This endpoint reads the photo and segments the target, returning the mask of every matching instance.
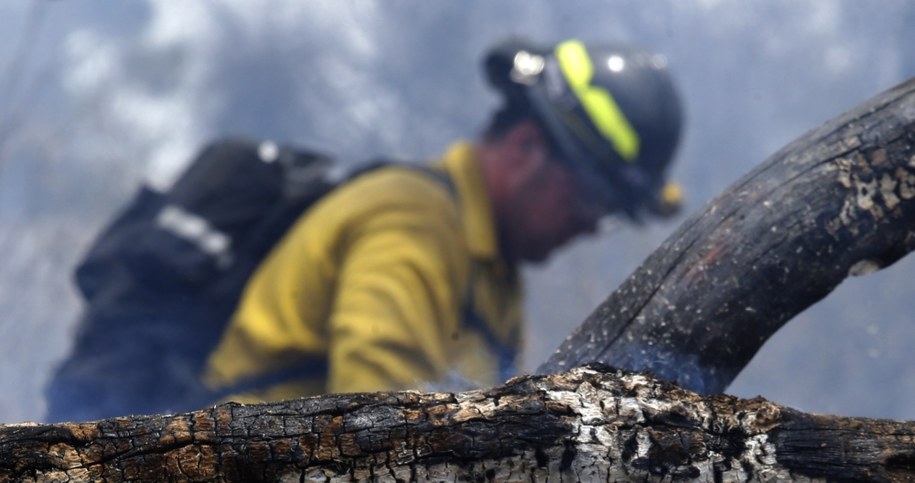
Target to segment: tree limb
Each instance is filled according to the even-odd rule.
[[[609,481],[628,480],[671,481],[687,479],[713,481],[808,480],[815,477],[833,480],[902,481],[915,478],[915,423],[807,415],[761,399],[745,400],[723,395],[702,396],[643,374],[619,372],[603,366],[591,366],[556,375],[519,377],[493,389],[456,394],[405,392],[325,396],[263,405],[226,404],[187,414],[110,419],[98,422],[45,425],[24,424],[0,427],[0,481],[488,481]]]
[[[827,295],[847,276],[862,275],[890,265],[915,248],[915,78],[879,95],[794,141],[746,175],[689,219],[586,319],[537,372],[545,374],[595,361],[632,370],[645,370],[694,390],[710,393],[721,392],[729,385],[769,337],[787,321]]]

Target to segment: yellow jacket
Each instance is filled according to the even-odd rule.
[[[426,383],[454,379],[489,385],[499,382],[512,370],[521,340],[520,282],[516,270],[500,258],[494,220],[479,164],[469,143],[456,143],[435,166],[445,171],[452,186],[414,168],[388,167],[363,175],[328,195],[302,216],[256,271],[219,345],[210,356],[203,380],[213,391],[240,401],[274,400],[332,392],[355,392],[427,387]]]

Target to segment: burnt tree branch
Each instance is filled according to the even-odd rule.
[[[758,166],[680,226],[605,302],[600,305],[537,372],[552,373],[593,361],[633,370],[645,370],[694,390],[711,393],[723,391],[773,333],[794,316],[826,296],[846,277],[869,273],[890,265],[915,248],[915,78],[879,95],[794,141]]]
[[[836,480],[901,481],[915,478],[915,423],[808,415],[761,399],[743,400],[724,395],[702,396],[643,374],[618,372],[598,365],[555,375],[519,377],[493,389],[455,394],[410,392],[334,395],[262,405],[226,404],[188,414],[110,419],[99,422],[0,426],[0,481],[493,481],[569,481],[670,480],[735,481],[832,479]]]

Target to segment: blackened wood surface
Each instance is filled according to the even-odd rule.
[[[647,370],[694,390],[711,393],[723,391],[767,340],[784,323],[831,292],[846,276],[865,274],[890,265],[913,249],[915,224],[915,78],[881,94],[796,140],[758,166],[684,223],[643,265],[600,305],[537,372],[550,373],[594,361],[632,370]]]
[[[806,415],[761,399],[743,400],[723,395],[703,396],[641,374],[619,372],[602,366],[591,366],[556,375],[517,378],[498,388],[456,394],[407,392],[328,396],[256,406],[229,404],[187,414],[113,419],[98,422],[45,425],[32,424],[0,426],[0,481],[148,481],[686,481],[808,481],[815,479],[862,481],[911,481],[915,476],[915,423]]]

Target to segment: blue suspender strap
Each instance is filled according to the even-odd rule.
[[[515,363],[518,351],[513,347],[502,343],[492,330],[490,324],[475,310],[474,282],[476,274],[476,266],[472,263],[462,311],[463,321],[466,327],[476,330],[481,334],[492,351],[496,354],[499,364],[497,378],[498,382],[503,382],[517,374]]]
[[[465,325],[478,331],[483,337],[486,342],[495,353],[498,359],[498,381],[503,382],[516,375],[517,371],[515,365],[515,360],[518,352],[513,348],[501,342],[492,331],[487,323],[474,309],[472,303],[465,304],[463,312],[463,317]],[[472,302],[472,296],[469,300]]]

